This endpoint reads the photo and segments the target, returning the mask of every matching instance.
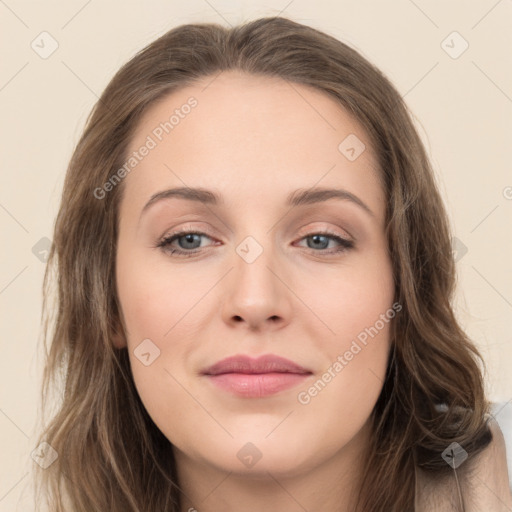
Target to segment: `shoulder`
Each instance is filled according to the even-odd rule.
[[[494,418],[489,417],[487,423],[491,433],[492,439],[488,446],[474,458],[462,463],[469,465],[462,471],[457,471],[442,480],[436,480],[421,470],[417,470],[416,502],[415,507],[416,512],[425,512],[433,510],[440,512],[453,512],[461,510],[468,512],[512,512],[512,497],[507,466],[505,439],[498,424]],[[461,498],[464,504],[464,510],[460,506]]]
[[[466,481],[462,483],[462,489],[471,494],[470,507],[468,512],[484,510],[499,512],[512,511],[512,500],[506,455],[506,443],[502,432],[496,420],[490,415],[487,423],[492,435],[492,441],[474,460]]]

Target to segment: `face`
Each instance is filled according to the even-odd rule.
[[[359,124],[326,95],[314,89],[276,79],[227,72],[171,94],[152,106],[140,121],[128,153],[138,152],[137,162],[123,180],[124,192],[120,206],[116,277],[125,338],[116,340],[117,347],[127,346],[136,388],[151,418],[173,445],[178,461],[188,461],[232,472],[290,474],[308,471],[335,455],[344,453],[364,430],[383,384],[390,344],[390,321],[399,309],[393,307],[393,278],[384,229],[385,199],[377,164],[367,136]],[[210,191],[205,197],[164,192],[176,188]],[[321,189],[335,189],[340,194],[310,194]]]

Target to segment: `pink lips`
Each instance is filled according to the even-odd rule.
[[[273,355],[267,355],[254,359],[244,355],[237,355],[222,360],[201,372],[216,386],[240,396],[254,398],[268,396],[292,387],[296,385],[313,373],[289,360]]]

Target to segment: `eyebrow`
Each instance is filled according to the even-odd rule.
[[[371,216],[376,217],[372,211],[360,198],[348,191],[343,189],[317,188],[308,189],[300,189],[289,194],[285,202],[285,206],[293,207],[314,204],[333,199],[349,201],[358,206]],[[202,203],[206,205],[216,206],[224,204],[222,197],[210,190],[199,187],[194,188],[188,187],[178,187],[161,191],[152,195],[141,211],[141,216],[154,204],[162,200],[172,198],[179,198]]]

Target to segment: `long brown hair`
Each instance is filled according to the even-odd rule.
[[[180,496],[172,447],[148,415],[134,386],[127,350],[113,348],[113,334],[121,331],[115,279],[118,211],[123,189],[122,181],[100,200],[93,192],[104,185],[125,162],[128,144],[143,113],[157,100],[200,79],[233,69],[260,75],[277,77],[321,90],[347,110],[366,130],[378,160],[387,200],[386,228],[395,281],[395,299],[404,309],[392,322],[392,346],[385,383],[372,415],[372,439],[357,510],[372,512],[414,510],[416,469],[448,479],[454,470],[441,455],[455,441],[473,458],[492,440],[484,419],[489,405],[484,396],[481,355],[458,325],[451,306],[455,272],[448,221],[428,159],[403,100],[383,74],[356,51],[328,34],[282,17],[258,19],[229,29],[213,24],[189,24],[175,27],[142,50],[116,73],[92,111],[68,167],[44,284],[44,342],[47,355],[43,380],[41,410],[46,411],[50,402],[60,404],[43,429],[39,442],[47,442],[59,456],[49,467],[38,471],[39,486],[52,511],[179,512]]]

